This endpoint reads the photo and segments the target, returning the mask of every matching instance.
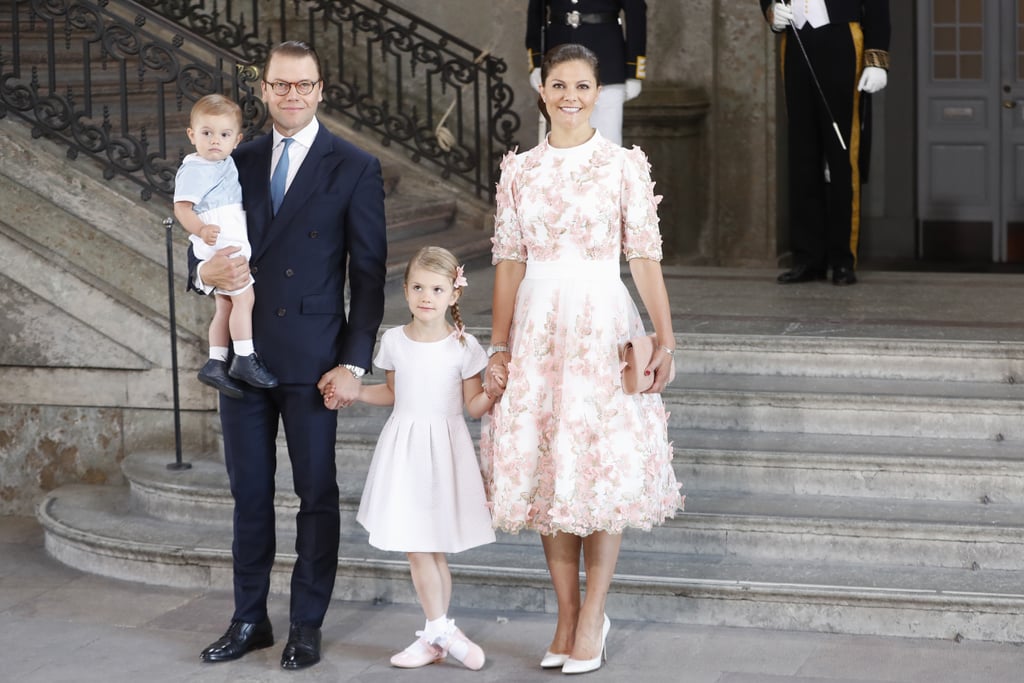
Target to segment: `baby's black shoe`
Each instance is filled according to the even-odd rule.
[[[243,390],[241,386],[230,378],[227,364],[224,360],[209,359],[198,374],[198,378],[201,383],[216,388],[222,393],[230,398],[239,399],[243,397]]]
[[[237,379],[245,382],[253,387],[267,389],[278,386],[278,379],[270,372],[257,355],[254,353],[247,356],[236,355],[233,359],[228,373],[231,378]]]

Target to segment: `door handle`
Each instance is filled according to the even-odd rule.
[[[1017,107],[1017,101],[1013,100],[1004,100],[1002,104],[1003,108],[1008,109],[1012,109]]]

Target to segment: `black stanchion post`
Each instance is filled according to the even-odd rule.
[[[167,465],[168,470],[185,470],[191,468],[191,464],[182,461],[180,405],[178,374],[176,320],[174,285],[173,248],[172,230],[174,225],[174,218],[168,217],[163,220],[166,236],[168,287],[170,331],[171,355],[175,441],[175,461]]]

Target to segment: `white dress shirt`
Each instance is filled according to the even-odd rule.
[[[319,128],[318,120],[314,117],[307,126],[291,137],[295,142],[288,147],[289,159],[289,164],[285,187],[285,195],[317,136]],[[272,132],[274,140],[272,155],[272,160],[269,177],[273,178],[273,172],[279,162],[284,145],[282,141],[284,137],[275,127]]]

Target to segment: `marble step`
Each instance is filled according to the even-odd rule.
[[[796,556],[814,560],[856,563],[864,557],[889,565],[1010,569],[1024,565],[1024,504],[1006,504],[773,494],[755,494],[705,488],[697,481],[683,483],[687,492],[686,511],[649,533],[629,533],[624,540],[624,548],[660,552],[684,548],[694,555],[743,557],[752,560],[777,560]],[[133,508],[155,518],[191,525],[231,525],[232,503],[223,466],[213,461],[195,461],[190,471],[170,472],[165,468],[169,458],[161,454],[131,455],[123,464]],[[363,534],[355,520],[365,472],[342,464],[339,479],[343,534]],[[291,528],[299,505],[286,474],[278,478],[277,525],[282,531]],[[519,543],[522,537],[512,536],[507,543]]]
[[[485,258],[489,259],[491,247],[491,233],[472,225],[464,225],[457,221],[442,231],[408,231],[404,240],[389,242],[388,248],[387,271],[387,280],[400,282],[410,259],[421,247],[435,245],[446,247],[463,264]],[[400,289],[387,292],[387,296],[402,296]],[[380,330],[379,335],[388,328],[384,327]]]
[[[918,470],[933,455],[951,458],[968,457],[985,469],[958,474],[998,474],[1008,465],[996,461],[1014,460],[1014,454],[1024,454],[1024,389],[1019,385],[977,383],[734,376],[681,376],[663,395],[669,415],[669,436],[678,448],[690,448],[689,434],[699,443],[716,438],[726,451],[818,451],[822,456],[866,455],[874,468],[889,468],[886,450],[896,456],[918,456],[918,463],[907,463],[910,470]],[[345,410],[339,422],[339,436],[353,429],[373,440],[387,417],[388,410],[359,404]],[[478,430],[478,423],[470,422],[471,430]],[[704,451],[717,448],[711,443]],[[942,469],[956,471],[947,464]]]
[[[692,334],[677,334],[677,371],[688,374],[780,375],[804,377],[843,377],[853,379],[882,379],[1011,383],[1024,382],[1024,343],[902,339],[885,339],[842,337],[795,337],[775,335],[756,335]]]
[[[455,201],[447,198],[437,199],[411,196],[397,192],[388,196],[386,203],[387,236],[389,244],[411,239],[416,239],[431,235],[436,238],[438,233],[450,227],[455,217],[456,211]]]
[[[1024,385],[980,382],[953,382],[910,380],[885,380],[826,377],[809,378],[778,376],[678,374],[664,397],[670,416],[670,428],[828,434],[1023,441],[1024,435]]]
[[[1024,346],[1018,344],[958,342],[931,343],[914,340],[837,340],[837,345],[846,351],[832,356],[820,350],[832,341],[816,338],[784,339],[742,335],[713,335],[705,341],[703,335],[677,334],[679,374],[663,395],[674,428],[716,431],[771,432],[1016,441],[1024,438],[1024,383],[1017,383],[1020,358],[1024,357]],[[346,413],[358,418],[373,416],[379,409],[356,405]],[[729,360],[730,348],[745,358],[757,358],[756,365]],[[487,344],[486,328],[469,328],[471,332]],[[802,352],[809,358],[820,357],[801,365],[798,359]],[[720,355],[714,350],[721,346],[726,349]],[[380,381],[376,374],[366,381]]]
[[[1024,504],[1024,451],[1017,442],[993,439],[964,439],[696,429],[672,427],[668,438],[673,442],[675,472],[687,491],[707,490],[786,495],[803,495],[1020,504]],[[387,411],[378,409],[377,416],[343,417],[339,420],[337,458],[352,478],[363,481]],[[290,475],[283,429],[278,439],[279,465],[279,487],[289,487]],[[478,435],[480,423],[470,420],[470,432]]]
[[[679,375],[778,376],[809,378],[840,378],[870,380],[910,380],[1007,384],[1024,383],[1024,343],[999,341],[992,342],[890,338],[829,337],[685,332],[677,330],[675,336],[677,344],[676,367]],[[489,327],[471,325],[467,330],[485,342],[489,339]]]
[[[954,382],[911,380],[888,380],[754,375],[702,374],[679,374],[662,395],[670,415],[669,428],[756,432],[780,432],[899,437],[913,437],[1020,441],[1024,438],[1024,384],[999,384],[984,382]],[[346,409],[343,416],[355,419],[386,419],[388,410],[358,403]],[[367,381],[382,382],[384,374],[377,372]]]
[[[0,230],[0,237],[18,245],[5,247],[5,251],[24,250],[26,255],[16,257],[23,268],[29,269],[32,278],[18,278],[39,295],[66,311],[83,316],[99,326],[104,321],[125,320],[126,316],[111,315],[92,310],[90,295],[77,291],[86,286],[130,309],[130,315],[143,317],[165,326],[169,311],[165,235],[156,231],[163,229],[156,220],[150,223],[151,239],[158,239],[164,248],[161,260],[153,260],[138,252],[116,232],[101,228],[71,212],[77,210],[51,201],[0,172],[0,200],[7,207]],[[183,297],[175,312],[180,326],[179,337],[185,347],[199,342],[195,330],[205,339],[209,316],[205,306],[198,305],[197,297]],[[54,295],[45,286],[58,276],[72,277],[83,283],[77,286],[63,285]],[[184,260],[185,246],[179,242],[175,247],[175,256]]]
[[[669,434],[674,443],[676,472],[686,489],[801,496],[836,496],[878,499],[933,500],[1024,504],[1024,451],[1017,443],[995,440],[902,437],[684,429],[672,429]]]
[[[623,550],[607,605],[611,617],[701,625],[753,627],[918,637],[1018,641],[1024,629],[1024,595],[1020,589],[1019,570],[889,566],[874,561],[851,564],[795,556],[752,562],[734,556]],[[103,576],[173,586],[231,590],[230,526],[195,525],[156,519],[134,511],[130,495],[124,487],[72,486],[50,494],[40,505],[39,518],[45,528],[47,551],[65,563]],[[455,585],[452,604],[483,609],[552,611],[552,595],[537,538],[526,535],[521,543],[500,542],[449,557]],[[339,599],[415,603],[406,563],[398,554],[376,551],[361,537],[343,533],[335,595]],[[281,531],[271,590],[285,593],[294,559],[292,534]]]

